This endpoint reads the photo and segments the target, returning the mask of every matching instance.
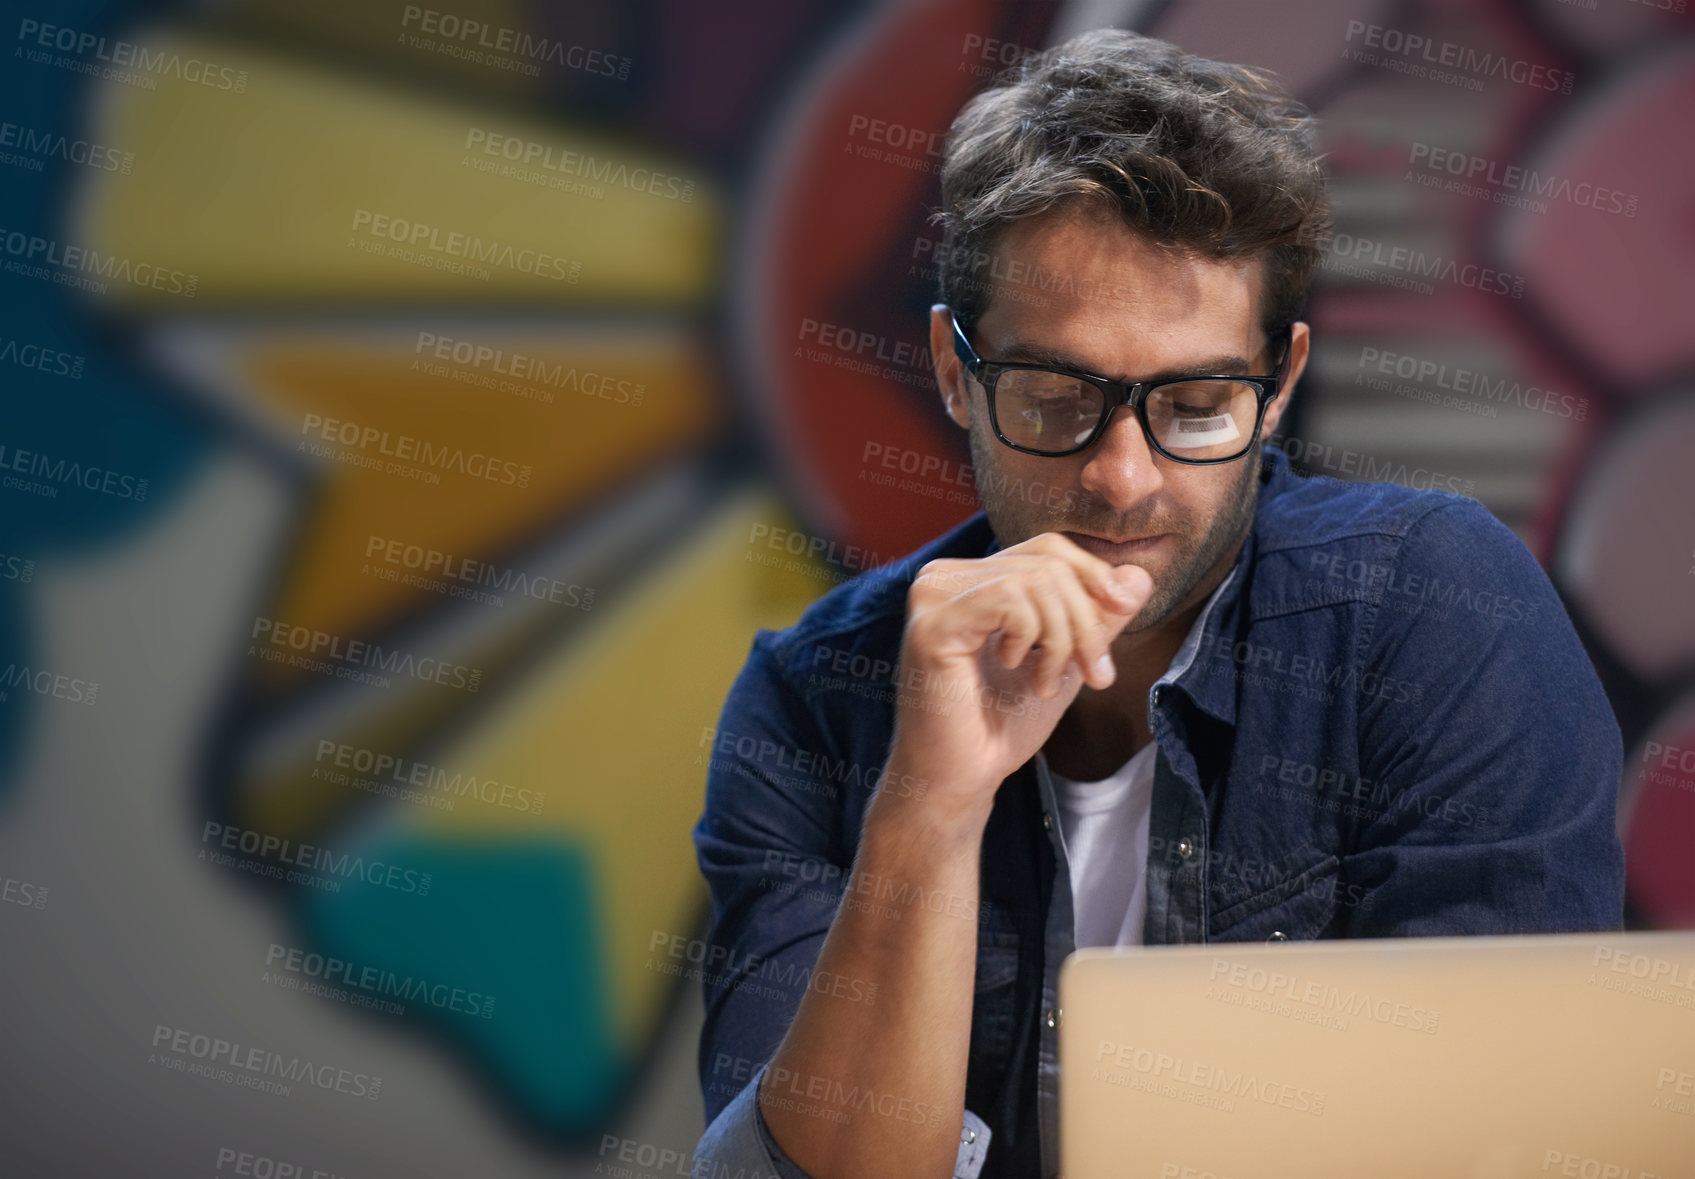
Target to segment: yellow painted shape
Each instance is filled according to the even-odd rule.
[[[108,82],[100,93],[92,138],[135,154],[133,170],[92,173],[75,242],[105,254],[194,277],[193,298],[138,281],[108,280],[107,298],[121,305],[189,310],[234,301],[483,301],[519,297],[544,302],[634,301],[688,306],[707,296],[717,271],[723,209],[698,169],[660,152],[533,118],[401,90],[236,41],[162,30],[140,42],[153,52],[172,52],[247,71],[246,90],[238,94],[160,74],[153,92]],[[520,176],[477,168],[507,168],[506,144],[518,144]],[[476,266],[486,277],[453,272],[458,265]]]
[[[362,635],[404,608],[447,600],[434,592],[379,579],[377,571],[396,568],[365,555],[373,536],[396,539],[467,559],[485,560],[538,533],[621,478],[671,453],[700,444],[722,417],[704,351],[682,336],[655,332],[621,342],[581,340],[569,347],[502,338],[499,347],[544,362],[554,381],[524,381],[526,391],[552,393],[553,403],[465,385],[453,375],[489,375],[488,371],[423,360],[404,347],[272,340],[248,358],[249,382],[282,416],[298,447],[324,444],[317,433],[301,432],[309,414],[386,434],[391,452],[408,436],[530,467],[527,488],[444,470],[439,486],[345,461],[319,459],[324,481],[274,607],[279,618],[341,635]],[[334,446],[338,455],[386,461],[381,441],[364,446]],[[626,403],[579,391],[603,389],[610,397],[629,396]]]
[[[616,1023],[625,1044],[637,1047],[654,1025],[675,978],[646,968],[654,930],[690,935],[706,897],[689,832],[702,809],[709,747],[702,731],[716,724],[729,686],[745,661],[756,627],[786,627],[835,582],[801,572],[826,570],[787,556],[776,570],[757,563],[763,552],[748,542],[752,523],[799,527],[773,499],[759,494],[736,501],[691,549],[633,593],[620,595],[597,627],[544,668],[507,706],[430,759],[436,764],[545,794],[541,815],[462,798],[451,812],[409,806],[404,837],[437,841],[498,839],[503,832],[525,840],[555,830],[564,841],[587,850],[594,868]]]

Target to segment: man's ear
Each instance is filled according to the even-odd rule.
[[[1267,407],[1260,434],[1262,441],[1274,435],[1284,411],[1287,407],[1295,384],[1304,370],[1310,347],[1310,334],[1309,325],[1303,321],[1298,321],[1291,326],[1288,363],[1283,385],[1278,395]]]
[[[969,384],[963,366],[954,352],[952,316],[948,305],[937,303],[930,308],[930,343],[933,365],[938,386],[947,414],[961,428],[969,428]]]

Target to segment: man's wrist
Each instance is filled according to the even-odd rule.
[[[971,853],[978,851],[993,804],[994,790],[974,785],[949,784],[918,797],[879,793],[867,809],[864,820],[863,838],[874,841],[883,848],[927,857]],[[893,757],[888,764],[888,773],[902,773]],[[954,798],[965,798],[963,802],[949,802]]]

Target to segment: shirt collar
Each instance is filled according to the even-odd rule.
[[[1233,634],[1243,596],[1242,588],[1249,578],[1247,570],[1251,569],[1255,539],[1251,529],[1239,551],[1234,565],[1207,603],[1167,672],[1157,683],[1168,684],[1188,697],[1200,709],[1217,720],[1233,726],[1236,720],[1235,664],[1231,661],[1214,658],[1222,636]]]
[[[1242,612],[1247,609],[1249,587],[1252,583],[1262,514],[1270,501],[1282,492],[1293,475],[1286,455],[1277,446],[1263,446],[1255,520],[1237,554],[1234,566],[1210,601],[1191,637],[1197,645],[1189,660],[1172,679],[1173,687],[1188,697],[1199,709],[1219,721],[1234,727],[1237,716],[1237,667],[1233,658],[1218,658],[1240,631]]]

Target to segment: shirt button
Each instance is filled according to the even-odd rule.
[[[969,1145],[975,1143],[975,1131],[967,1128],[964,1132],[962,1140],[965,1144]]]
[[[1049,831],[1053,831],[1053,819],[1052,814],[1044,811],[1043,818],[1043,824],[1045,829]]]
[[[1289,940],[1287,934],[1280,930],[1275,930],[1265,939],[1269,943],[1284,942]]]
[[[1049,1028],[1057,1028],[1058,1022],[1059,1012],[1050,1008],[1046,1014],[1046,1023]]]
[[[1182,838],[1175,847],[1181,858],[1185,860],[1191,859],[1194,855],[1196,850],[1194,842],[1188,838]]]

